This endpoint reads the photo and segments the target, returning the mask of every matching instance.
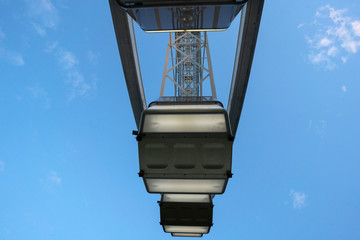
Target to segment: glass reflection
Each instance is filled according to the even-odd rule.
[[[187,31],[196,30],[224,30],[228,28],[233,20],[242,8],[243,4],[235,4],[231,5],[215,5],[193,6],[185,6],[177,7],[179,6],[161,7],[141,7],[127,8],[126,10],[129,14],[139,25],[144,31],[176,31],[189,30]]]

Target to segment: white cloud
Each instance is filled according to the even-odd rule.
[[[20,53],[7,50],[3,48],[0,48],[0,58],[4,59],[11,64],[17,66],[21,66],[25,64],[25,62],[22,55]]]
[[[60,44],[56,41],[47,45],[44,51],[53,54],[61,67],[63,72],[66,77],[65,81],[70,87],[69,101],[78,96],[83,96],[88,95],[91,91],[96,90],[96,85],[88,83],[88,82],[80,70],[80,62],[74,53],[59,45]],[[57,9],[51,0],[25,0],[27,4],[28,15],[27,16],[31,25],[35,32],[41,36],[46,36],[48,29],[56,29],[60,20]],[[89,61],[94,64],[96,63],[98,56],[92,52],[88,54]],[[57,4],[61,4],[60,2],[56,2]]]
[[[7,56],[9,60],[13,65],[17,66],[21,66],[25,64],[24,60],[22,55],[16,52],[7,52]]]
[[[347,91],[347,88],[344,84],[341,88],[344,93]]]
[[[313,63],[317,63],[322,62],[327,60],[327,57],[324,51],[322,51],[314,55],[312,55],[310,56],[311,60]]]
[[[45,109],[51,108],[50,107],[50,98],[48,97],[48,93],[42,88],[35,86],[31,86],[27,87],[27,89],[30,93],[32,98],[40,102]]]
[[[96,79],[89,83],[85,78],[80,69],[80,62],[77,57],[74,53],[60,46],[56,40],[55,42],[49,43],[44,50],[45,52],[53,54],[56,58],[66,77],[65,81],[70,87],[70,93],[68,99],[70,101],[77,97],[81,97],[86,96],[91,92],[96,90]],[[88,55],[89,60],[92,64],[96,64],[97,59],[98,55],[90,51],[89,50]]]
[[[332,57],[337,55],[338,51],[339,51],[337,47],[333,46],[329,48],[327,52],[327,55]]]
[[[20,53],[13,51],[8,50],[4,45],[3,45],[1,40],[5,39],[6,35],[5,34],[2,30],[1,25],[0,27],[0,58],[3,59],[11,64],[16,66],[20,66],[24,65],[25,62],[22,55]]]
[[[306,26],[314,28],[311,38],[308,33],[305,38],[310,48],[310,52],[308,56],[311,63],[322,66],[330,70],[336,67],[340,63],[346,63],[350,55],[355,54],[360,50],[360,21],[347,15],[347,9],[336,9],[327,4],[318,9],[315,14],[315,19],[312,24]]]
[[[291,190],[289,195],[292,199],[293,207],[296,208],[301,208],[305,206],[306,198],[307,200],[307,195],[304,193],[300,192],[296,192],[293,190]]]
[[[48,177],[50,181],[58,185],[61,185],[62,179],[58,176],[57,172],[53,171],[50,172]]]
[[[70,101],[79,96],[80,97],[88,95],[92,91],[96,91],[96,81],[91,84],[87,81],[84,76],[81,72],[79,66],[80,62],[74,53],[64,48],[60,47],[58,42],[54,42],[45,47],[45,51],[49,53],[53,53],[56,57],[58,61],[66,76],[66,83],[71,87],[70,92],[68,100]]]
[[[32,23],[32,25],[34,29],[36,32],[37,33],[41,36],[44,37],[46,35],[46,31],[45,28],[38,24],[34,23]]]
[[[5,169],[5,165],[4,161],[0,161],[0,172],[3,172]]]
[[[325,12],[329,11],[329,16],[333,22],[338,23],[338,22],[342,22],[344,19],[343,14],[348,10],[344,9],[339,9],[337,10],[333,8],[328,4],[320,8],[321,11],[325,11]]]
[[[58,188],[60,187],[62,183],[62,179],[58,174],[56,171],[48,171],[44,178],[40,178],[39,181],[42,186],[43,186],[45,191],[50,194],[55,196],[59,195],[57,193]]]
[[[50,53],[52,53],[58,46],[58,42],[56,41],[52,43],[47,45],[46,49],[45,47],[45,52]]]
[[[306,23],[300,23],[302,24],[298,24],[297,27],[298,28],[300,28],[306,25]]]
[[[308,56],[312,64],[319,64],[323,63],[326,64],[326,69],[331,70],[335,68],[336,66],[336,64],[331,61],[331,56],[336,53],[334,49],[330,49],[326,50],[322,50],[318,52],[313,52],[308,55],[310,56]]]
[[[68,74],[68,82],[71,87],[71,93],[69,97],[69,100],[73,100],[76,96],[83,96],[87,95],[90,90],[92,90],[92,86],[87,83],[81,73],[75,70],[74,71],[70,71]]]
[[[71,69],[75,68],[78,63],[79,63],[75,55],[71,52],[67,50],[61,49],[60,48],[59,55],[59,60],[63,68],[67,69]]]
[[[68,100],[72,101],[75,97],[80,96],[80,97],[85,96],[92,90],[96,89],[86,81],[83,75],[80,71],[78,65],[79,65],[79,61],[75,55],[71,52],[67,50],[63,49],[61,49],[58,53],[59,61],[62,67],[65,69],[67,77],[67,81],[66,82],[70,85],[71,89],[70,95]]]
[[[89,62],[94,65],[96,65],[98,62],[99,54],[95,54],[94,52],[90,50],[87,55],[88,55]]]
[[[43,88],[37,87],[27,87],[27,89],[30,93],[31,91],[32,96],[38,98],[36,97],[40,97],[47,96],[48,94]]]
[[[28,16],[35,21],[40,25],[43,27],[54,29],[57,27],[59,20],[57,10],[51,1],[52,0],[26,0],[28,8]]]
[[[319,42],[319,47],[326,47],[331,46],[329,45],[333,42],[331,40],[326,37],[322,38]]]
[[[354,33],[356,36],[360,36],[360,21],[356,20],[356,21],[351,22],[352,29]]]
[[[309,124],[308,125],[309,129],[313,129],[314,133],[315,133],[322,138],[325,136],[326,132],[327,125],[327,121],[323,119],[319,119],[321,120],[309,120]]]
[[[340,45],[345,49],[347,49],[345,50],[351,53],[357,53],[358,49],[360,46],[360,41],[345,41]]]

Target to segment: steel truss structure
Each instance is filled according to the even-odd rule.
[[[216,98],[216,92],[213,73],[208,41],[206,32],[174,32],[169,34],[169,38],[164,69],[160,94],[160,97],[164,97],[164,93],[166,81],[168,78],[174,85],[174,97],[181,96],[181,97],[188,96],[203,96],[203,83],[206,79],[210,80],[211,97]]]

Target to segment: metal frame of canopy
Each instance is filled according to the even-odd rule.
[[[151,32],[174,31],[186,31],[224,30],[228,28],[233,20],[248,0],[241,0],[237,1],[233,0],[170,0],[141,0],[117,0],[117,2],[139,25],[144,31]]]
[[[233,71],[227,111],[228,112],[232,133],[235,137],[240,118],[250,74],[260,23],[264,0],[249,0],[245,5],[241,13],[241,17]],[[118,3],[117,0],[109,0],[112,17],[121,60],[123,68],[126,83],[135,120],[137,127],[139,128],[141,114],[146,108],[146,103],[137,51],[135,35],[133,27],[132,19]]]

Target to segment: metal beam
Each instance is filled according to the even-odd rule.
[[[233,136],[235,136],[239,122],[245,96],[253,59],[260,23],[264,1],[265,0],[249,0],[242,10],[239,33],[236,52],[232,79],[229,97],[228,110],[229,118]]]
[[[119,5],[116,0],[109,0],[110,7],[115,31],[120,56],[125,79],[133,112],[136,124],[138,129],[139,129],[140,120],[141,114],[146,108],[146,102],[140,69],[135,36],[132,19]]]

